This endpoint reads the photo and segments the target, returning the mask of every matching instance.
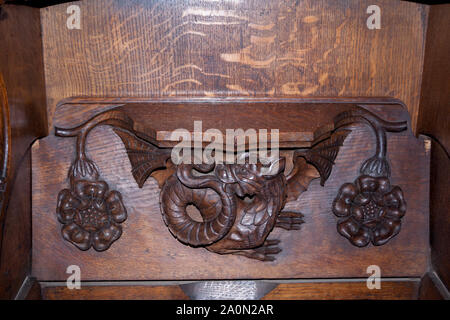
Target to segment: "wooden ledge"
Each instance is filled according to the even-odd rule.
[[[84,113],[84,122],[87,114],[92,115],[102,110],[116,108],[125,112],[134,122],[133,129],[142,138],[161,148],[169,148],[179,144],[179,138],[172,135],[175,130],[182,129],[189,131],[192,144],[203,138],[203,147],[211,142],[211,129],[219,130],[225,137],[227,130],[243,129],[243,132],[234,131],[234,147],[238,146],[240,141],[244,141],[253,131],[246,131],[253,128],[257,138],[262,129],[267,130],[267,142],[270,147],[272,130],[279,130],[279,148],[293,148],[310,147],[328,136],[335,129],[333,120],[337,114],[356,106],[368,106],[372,105],[387,106],[403,109],[403,103],[395,99],[377,98],[370,99],[360,98],[353,98],[343,99],[337,98],[315,99],[291,99],[269,100],[247,99],[194,99],[187,101],[176,99],[157,99],[152,101],[141,99],[96,98],[92,99],[73,98],[60,102],[55,118],[55,124],[59,126],[59,120],[68,118],[71,113],[71,126],[81,121],[74,119],[77,114]],[[195,121],[201,121],[200,130],[195,132],[198,127],[194,128]]]

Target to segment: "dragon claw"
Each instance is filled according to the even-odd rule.
[[[290,212],[281,212],[277,218],[276,225],[274,226],[288,230],[299,230],[304,222],[302,213]]]
[[[276,246],[281,242],[277,239],[270,240],[268,239],[259,247],[253,249],[243,250],[237,251],[232,254],[242,255],[248,258],[263,261],[274,261],[277,259],[273,256],[283,251],[280,247]]]

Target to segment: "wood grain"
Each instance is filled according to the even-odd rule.
[[[99,166],[100,174],[109,184],[111,189],[120,191],[129,216],[124,224],[122,237],[107,251],[99,253],[92,250],[82,252],[62,239],[55,213],[57,193],[67,185],[67,171],[72,160],[75,141],[65,138],[50,136],[37,142],[33,147],[33,275],[40,280],[65,280],[67,266],[73,264],[80,265],[83,280],[96,280],[209,279],[300,278],[365,277],[367,266],[375,264],[381,267],[383,277],[420,277],[427,269],[429,141],[415,138],[409,130],[394,134],[388,134],[388,155],[393,169],[391,182],[402,187],[408,205],[407,214],[403,220],[401,233],[386,245],[381,247],[371,246],[363,249],[354,247],[336,232],[336,220],[331,211],[331,204],[343,182],[353,182],[358,173],[359,165],[373,153],[375,146],[367,141],[372,134],[364,127],[357,127],[347,139],[336,160],[335,168],[323,189],[317,180],[312,182],[309,189],[295,202],[287,205],[286,211],[303,212],[305,222],[303,230],[287,232],[273,231],[273,237],[280,239],[283,250],[274,262],[250,261],[244,257],[216,255],[202,249],[188,247],[181,244],[168,232],[162,220],[159,205],[159,189],[155,180],[149,179],[140,190],[132,178],[130,164],[121,140],[108,127],[100,127],[93,130],[87,144],[87,153]],[[388,120],[406,120],[410,129],[409,115],[401,105],[389,106],[364,104],[370,111],[378,113]]]
[[[365,281],[343,282],[323,282],[301,283],[286,283],[280,284],[272,291],[262,298],[264,300],[346,300],[351,299],[376,300],[380,299],[387,300],[407,300],[416,299],[419,285],[419,280],[407,281],[388,281],[381,281],[381,289],[368,289]]]
[[[188,297],[179,286],[175,285],[171,286],[156,286],[134,285],[121,286],[113,285],[106,285],[104,286],[82,286],[82,288],[77,290],[71,290],[64,286],[44,286],[42,289],[42,295],[44,300],[188,300]]]
[[[81,30],[70,30],[66,28],[67,3],[42,9],[43,46],[49,119],[53,116],[58,101],[71,96],[155,97],[168,96],[243,96],[262,97],[389,96],[398,98],[405,102],[412,117],[412,129],[416,127],[428,6],[408,2],[386,0],[376,1],[382,12],[382,27],[378,30],[368,30],[366,8],[374,2],[369,0],[317,1],[312,0],[266,1],[143,1],[98,0],[77,2],[81,9]]]

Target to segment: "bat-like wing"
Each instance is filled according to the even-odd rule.
[[[319,143],[312,148],[306,151],[301,151],[299,150],[294,153],[294,160],[298,157],[303,157],[317,169],[320,175],[321,181],[321,185],[323,186],[325,182],[331,174],[331,171],[340,148],[348,135],[352,131],[348,130],[338,130],[332,134],[329,138]]]
[[[171,155],[170,149],[161,149],[146,141],[140,138],[128,131],[114,128],[114,132],[120,137],[126,149],[132,168],[132,174],[140,188],[142,187],[151,173],[157,169],[165,168],[168,166],[167,161]]]

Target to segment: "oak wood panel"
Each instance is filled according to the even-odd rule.
[[[46,111],[46,104],[42,52],[42,44],[39,9],[9,5],[3,5],[0,23],[0,72],[4,79],[10,111],[10,119],[11,133],[9,149],[11,156],[11,165],[8,172],[7,185],[4,202],[7,209],[0,218],[4,223],[0,262],[0,298],[14,298],[26,275],[30,272],[31,258],[31,189],[30,144],[36,138],[45,135],[47,130]]]
[[[374,2],[369,0],[317,1],[311,0],[267,1],[149,1],[87,0],[75,3],[81,7],[81,30],[69,30],[66,25],[68,3],[42,9],[43,45],[49,118],[51,119],[58,101],[71,96],[157,97],[162,96],[242,96],[275,97],[336,96],[391,96],[404,100],[411,114],[413,130],[416,123],[419,100],[422,65],[428,7],[410,2],[385,0],[377,1],[382,13],[380,30],[368,30],[366,8]]]
[[[287,283],[279,284],[275,289],[261,299],[263,300],[342,300],[353,299],[376,300],[380,299],[387,300],[407,300],[416,299],[419,286],[419,280],[411,281],[381,281],[381,289],[368,289],[365,281],[357,282],[330,282],[294,283]]]
[[[182,245],[169,233],[161,218],[159,203],[159,187],[152,177],[140,190],[133,179],[125,150],[119,138],[107,126],[93,129],[87,145],[88,154],[98,164],[102,178],[109,182],[110,188],[120,192],[128,211],[128,218],[123,225],[123,233],[120,239],[105,252],[87,251],[83,252],[62,239],[55,211],[57,193],[67,185],[67,172],[73,157],[75,140],[51,136],[38,141],[33,147],[33,273],[39,280],[63,280],[67,277],[65,270],[69,264],[80,265],[83,280],[221,279],[366,277],[366,267],[375,263],[381,267],[383,277],[412,276],[420,277],[427,269],[429,144],[428,140],[414,138],[410,131],[388,135],[388,152],[393,170],[392,183],[402,187],[409,207],[400,234],[383,247],[356,248],[336,233],[336,220],[331,211],[331,203],[343,182],[354,182],[361,162],[371,156],[375,146],[367,142],[371,134],[365,127],[357,127],[347,139],[336,160],[336,165],[325,188],[320,187],[318,179],[312,183],[307,193],[302,194],[298,201],[288,204],[286,210],[301,211],[305,216],[305,227],[298,231],[282,233],[278,230],[273,231],[273,236],[281,240],[282,251],[275,262],[250,261],[244,257],[216,255],[200,248],[193,248]],[[378,105],[367,105],[368,109],[381,114],[389,120],[409,120],[408,114],[401,105],[384,106]]]
[[[113,285],[107,285],[103,286],[82,286],[81,289],[69,289],[65,286],[44,286],[42,289],[42,295],[44,300],[188,300],[188,297],[179,286],[175,285],[169,286],[156,286],[134,285],[121,286]]]
[[[450,97],[450,61],[449,57],[450,51],[450,34],[442,30],[450,30],[450,4],[430,7],[430,13],[428,22],[427,37],[422,88],[421,92],[420,109],[418,128],[419,132],[432,136],[434,140],[432,145],[431,166],[430,214],[431,232],[431,251],[432,265],[448,289],[450,285],[450,190]]]

